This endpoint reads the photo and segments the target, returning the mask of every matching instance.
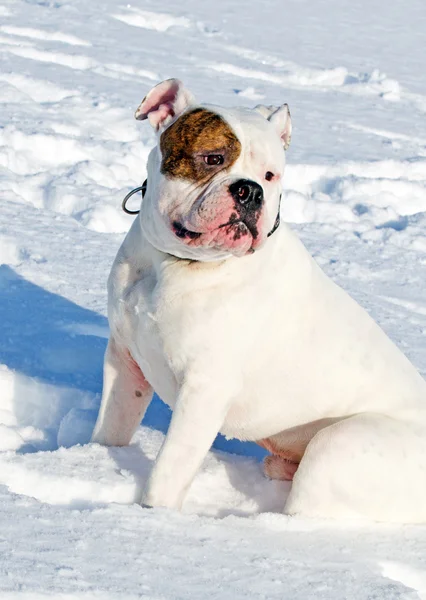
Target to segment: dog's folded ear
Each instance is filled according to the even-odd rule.
[[[273,113],[278,110],[277,106],[270,105],[268,106],[260,104],[253,109],[255,110],[261,114],[264,118],[268,120],[272,113]]]
[[[258,112],[275,126],[283,142],[284,148],[286,151],[290,145],[292,128],[290,112],[288,104],[284,104],[280,107],[260,105],[255,106],[255,110]]]
[[[185,88],[180,80],[176,79],[168,79],[159,84],[152,89],[142,101],[135,113],[135,119],[142,120],[148,119],[152,127],[157,131],[159,131],[169,124],[172,120],[178,116],[190,105],[195,104],[195,100],[192,94]]]

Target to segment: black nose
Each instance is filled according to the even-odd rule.
[[[241,179],[231,184],[229,187],[230,192],[233,198],[241,205],[250,210],[255,210],[260,208],[263,202],[263,189],[259,184],[251,180]]]

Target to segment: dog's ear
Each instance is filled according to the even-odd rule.
[[[264,118],[268,120],[272,113],[279,109],[277,108],[279,107],[275,106],[270,105],[268,106],[260,104],[253,109],[255,110],[261,114]]]
[[[290,145],[292,128],[290,112],[287,104],[284,104],[280,107],[260,105],[255,107],[255,110],[263,116],[275,126],[283,142],[284,148],[286,151]]]
[[[168,79],[159,84],[152,89],[142,101],[135,113],[135,118],[141,120],[148,119],[152,127],[157,131],[162,129],[173,119],[178,116],[189,106],[196,102],[192,94],[185,88],[180,80],[176,79]]]

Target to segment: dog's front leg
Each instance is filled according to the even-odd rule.
[[[126,348],[117,344],[112,336],[109,341],[104,360],[104,379],[102,399],[98,417],[92,437],[92,442],[110,446],[123,446],[129,444],[134,433],[141,421],[153,395],[153,391],[140,369]]]
[[[161,506],[180,509],[186,492],[222,425],[229,407],[229,403],[223,393],[223,389],[218,390],[214,382],[206,382],[202,385],[193,386],[189,384],[189,377],[180,392],[173,414],[168,433],[155,463],[144,494],[142,500],[142,504],[148,506]]]

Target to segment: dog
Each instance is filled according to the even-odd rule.
[[[393,522],[426,522],[426,384],[415,368],[360,306],[325,275],[287,224],[278,222],[286,151],[291,139],[291,118],[287,104],[278,107],[228,108],[199,104],[179,80],[169,79],[152,88],[135,113],[136,119],[149,121],[159,138],[148,159],[147,189],[140,210],[115,259],[108,283],[108,314],[111,333],[105,357],[102,403],[91,441],[112,446],[128,445],[155,391],[174,410],[170,426],[141,499],[142,506],[180,508],[193,479],[218,432],[240,440],[253,440],[271,452],[263,464],[268,477],[294,480],[283,512],[306,517],[361,518]]]

